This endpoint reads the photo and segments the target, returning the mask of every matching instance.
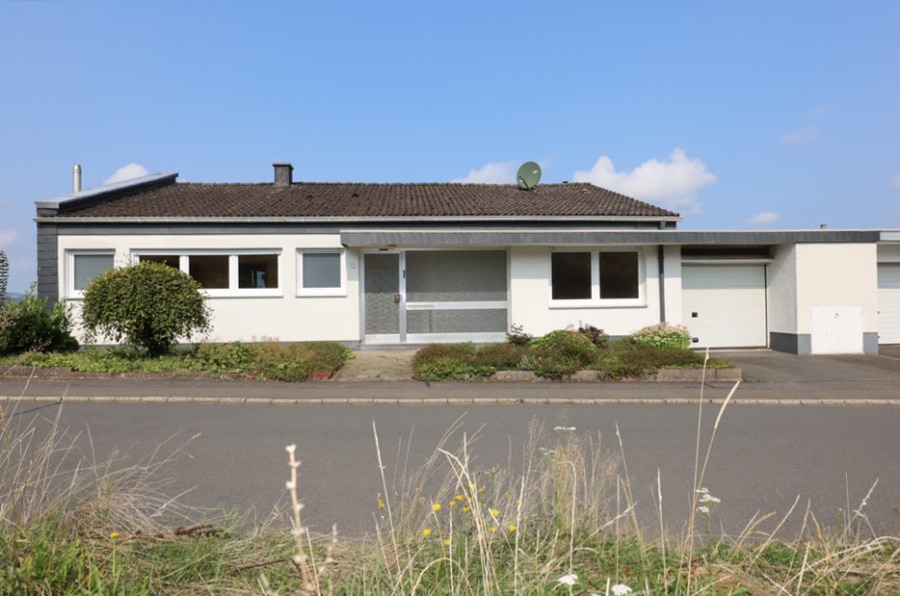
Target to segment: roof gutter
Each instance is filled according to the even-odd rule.
[[[264,217],[68,217],[62,217],[40,212],[34,220],[39,223],[52,223],[63,225],[69,223],[102,225],[111,224],[159,224],[163,223],[184,224],[208,224],[313,223],[367,224],[416,223],[431,222],[435,223],[484,222],[492,223],[503,222],[515,223],[534,222],[554,222],[563,223],[576,222],[655,223],[659,222],[672,223],[680,221],[680,217],[614,216],[432,216],[315,216],[293,217],[282,216]],[[42,203],[51,202],[38,202],[39,211]]]

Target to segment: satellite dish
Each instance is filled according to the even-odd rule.
[[[539,165],[535,162],[530,161],[525,163],[518,169],[517,176],[517,183],[519,188],[523,190],[531,190],[537,186],[541,176],[541,170]]]

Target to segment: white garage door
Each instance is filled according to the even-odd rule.
[[[900,344],[900,263],[878,264],[878,330],[880,344]]]
[[[728,348],[747,347],[765,347],[767,343],[765,266],[759,265],[690,265],[685,262],[682,271],[683,305],[683,322],[696,340],[692,347]]]

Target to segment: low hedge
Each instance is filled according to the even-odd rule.
[[[414,378],[425,381],[466,380],[492,377],[498,370],[513,370],[532,371],[539,377],[559,380],[585,369],[604,371],[613,380],[642,377],[656,373],[660,368],[698,368],[704,365],[705,355],[686,348],[654,345],[626,338],[611,342],[603,341],[605,348],[599,348],[585,333],[569,330],[557,330],[539,338],[531,339],[525,346],[520,343],[498,343],[477,347],[471,343],[449,344],[433,344],[420,349],[413,358]],[[706,366],[713,368],[728,367],[731,363],[711,358]]]

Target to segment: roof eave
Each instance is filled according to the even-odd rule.
[[[104,225],[153,223],[196,224],[295,223],[307,224],[312,223],[394,223],[427,222],[442,223],[465,222],[608,222],[633,222],[640,223],[655,222],[668,223],[681,221],[682,217],[672,216],[530,216],[336,216],[315,216],[293,217],[286,216],[268,217],[125,217],[63,217],[48,215],[39,215],[33,220],[38,223],[73,224],[82,224],[87,223]]]

